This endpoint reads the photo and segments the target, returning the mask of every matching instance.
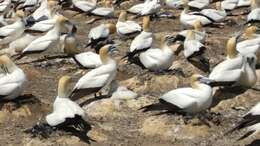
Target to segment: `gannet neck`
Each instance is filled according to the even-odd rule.
[[[116,26],[114,24],[110,23],[109,23],[105,25],[109,30],[109,34],[112,34],[116,32]]]
[[[106,45],[101,48],[99,53],[102,64],[108,64],[110,62],[111,58],[109,54],[109,47],[110,46]]]
[[[118,19],[119,22],[125,22],[127,17],[127,15],[126,11],[121,11],[121,12]]]
[[[11,59],[6,55],[2,55],[1,57],[0,55],[0,63],[1,67],[4,71],[4,72],[9,74],[16,70],[17,68],[17,67]]]
[[[216,10],[220,10],[223,11],[224,10],[221,6],[221,2],[219,1],[217,2],[216,3]]]
[[[227,57],[231,59],[236,57],[238,53],[236,50],[236,39],[237,38],[233,37],[229,39],[226,46],[227,52]]]
[[[186,39],[189,40],[194,40],[195,38],[195,34],[193,30],[188,30]]]
[[[256,0],[251,0],[251,10],[257,9],[258,7]]]
[[[245,34],[244,32],[243,36],[245,39],[249,39],[253,38],[255,33],[256,33],[257,29],[257,27],[256,26],[252,26],[247,28],[246,27]]]
[[[143,19],[143,31],[148,32],[150,32],[150,17],[148,16],[144,16]]]
[[[68,84],[69,85],[71,78],[70,76],[64,76],[60,78],[58,85],[58,97],[61,98],[66,98],[68,97],[70,92],[69,88]]]
[[[200,20],[196,20],[193,24],[193,25],[195,31],[200,31],[198,32],[202,31],[202,25]]]

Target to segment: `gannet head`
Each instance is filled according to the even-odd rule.
[[[227,53],[227,57],[231,59],[236,57],[238,53],[236,49],[236,45],[237,39],[236,37],[233,37],[229,39],[226,45]]]
[[[245,57],[246,60],[245,60],[251,67],[255,68],[257,59],[256,55],[252,53],[253,54],[247,54]]]
[[[112,52],[116,50],[116,49],[115,45],[109,44],[104,46],[99,50],[99,52],[100,58],[103,64],[107,64],[108,63],[110,59],[109,54],[109,52]]]
[[[56,21],[56,23],[62,25],[69,22],[68,18],[66,18],[66,17],[62,15],[58,15]]]
[[[16,66],[10,58],[6,55],[2,55],[1,57],[0,55],[0,66],[5,73],[12,73],[17,67]]]
[[[105,0],[104,3],[105,7],[111,7],[113,3],[111,0]]]
[[[47,3],[47,7],[51,9],[55,7],[56,5],[57,7],[58,2],[54,0],[48,0]]]
[[[188,30],[186,38],[186,40],[194,40],[195,38],[195,34],[193,30]]]
[[[59,79],[58,88],[58,97],[63,98],[64,98],[68,97],[70,93],[69,84],[71,80],[71,77],[66,75],[64,76],[63,76]]]
[[[210,79],[201,75],[197,74],[193,74],[191,77],[191,87],[195,89],[198,88],[199,88],[199,84],[202,84],[200,83],[208,85],[212,82],[214,81]]]
[[[127,17],[127,12],[124,10],[123,9],[120,13],[118,20],[118,21],[123,22],[125,22]]]
[[[219,0],[217,3],[216,1],[216,9],[218,10],[222,10],[221,3]]]
[[[161,47],[161,49],[165,48],[163,46],[165,45],[170,46],[174,41],[175,43],[175,37],[171,35],[167,35],[163,36],[159,36],[161,37],[160,43]]]
[[[194,29],[197,31],[201,31],[202,28],[202,24],[200,20],[198,18],[193,24]]]
[[[189,0],[182,0],[182,4],[184,7],[184,11],[190,10],[189,9],[189,4],[188,6]]]
[[[144,16],[143,19],[143,31],[148,32],[150,31],[150,17],[148,16]]]
[[[109,33],[112,34],[116,32],[116,28],[115,24],[111,23],[107,23],[109,24],[106,24],[106,26],[109,30]]]
[[[249,39],[255,36],[253,35],[256,34],[256,31],[257,33],[260,29],[258,27],[254,26],[250,26],[251,27],[247,27],[245,30],[245,34],[244,32],[243,36],[245,39]]]
[[[16,17],[21,19],[25,17],[25,13],[21,10],[17,10],[19,11],[16,11]]]

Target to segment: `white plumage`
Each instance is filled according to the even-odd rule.
[[[100,56],[97,54],[93,52],[82,52],[84,53],[76,54],[74,57],[78,63],[86,68],[96,68],[102,65],[102,63],[100,59]]]
[[[72,0],[72,4],[75,5],[73,6],[85,12],[89,12],[95,9],[97,4],[97,0]]]

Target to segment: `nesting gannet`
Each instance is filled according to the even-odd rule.
[[[141,3],[135,5],[128,9],[127,12],[134,14],[140,14],[142,10],[143,9],[145,4],[146,4],[146,2],[150,1],[148,0],[146,0],[145,3]]]
[[[102,65],[102,62],[100,58],[99,54],[97,54],[93,52],[84,52],[82,53],[76,54],[74,57],[75,61],[79,64],[85,68],[96,68]]]
[[[142,28],[141,27],[138,23],[135,22],[130,20],[126,20],[127,16],[127,15],[126,11],[121,11],[121,12],[116,25],[118,35],[124,37],[122,36],[126,36],[126,37],[130,35],[135,34],[141,31]]]
[[[3,55],[1,56],[0,57],[0,65],[1,69],[3,72],[3,74],[1,74],[0,81],[0,87],[1,89],[0,94],[0,98],[3,99],[11,100],[16,98],[23,92],[27,78],[26,80],[26,76],[22,69],[21,69],[17,66],[15,64],[8,56],[4,55]]]
[[[53,112],[47,115],[46,117],[46,121],[50,126],[55,127],[62,127],[66,128],[68,126],[76,126],[76,127],[86,131],[87,132],[91,127],[84,119],[85,114],[83,109],[76,103],[72,101],[69,99],[70,91],[69,86],[70,80],[71,80],[69,76],[64,76],[60,78],[58,86],[58,95],[55,100],[53,104]]]
[[[200,13],[212,19],[213,20],[215,21],[213,22],[220,22],[224,20],[227,15],[226,11],[221,6],[221,2],[216,2],[216,9],[204,9],[200,11]]]
[[[246,134],[245,134],[237,140],[241,140],[250,136],[254,135],[259,132],[260,128],[260,118],[259,120],[260,112],[260,103],[257,103],[255,106],[250,109],[248,113],[247,113],[243,116],[241,121],[239,121],[237,125],[232,129],[225,134],[227,134],[231,133],[237,130],[242,130],[240,129],[246,128],[247,130]]]
[[[184,55],[187,59],[189,61],[194,62],[194,58],[196,58],[199,60],[196,62],[200,63],[200,68],[205,71],[209,71],[210,66],[209,65],[209,60],[203,56],[206,49],[206,47],[200,42],[195,38],[195,33],[191,30],[189,30],[186,37],[183,45],[184,51]]]
[[[91,11],[91,14],[98,16],[107,17],[113,17],[114,15],[114,8],[111,0],[105,0],[105,7],[98,7]]]
[[[232,10],[236,8],[238,1],[239,0],[225,0],[221,2],[221,7],[226,10]]]
[[[238,43],[237,42],[236,48],[239,53],[243,55],[250,54],[248,53],[252,53],[256,54],[259,53],[260,43],[260,37],[257,35],[256,34],[257,31],[259,31],[259,28],[255,26],[251,26],[247,28],[246,29],[243,35],[242,36],[244,40]]]
[[[37,22],[34,24],[29,28],[27,29],[29,30],[43,32],[45,32],[53,28],[55,24],[55,22],[59,14],[56,14],[56,9],[57,3],[53,1],[48,1],[47,5],[47,9],[49,13],[49,18],[48,18],[45,20]]]
[[[6,44],[16,39],[21,36],[24,32],[25,28],[24,13],[24,12],[19,10],[19,11],[16,12],[16,21],[12,24],[4,26],[0,28],[0,44]]]
[[[169,7],[174,8],[178,8],[182,6],[180,5],[184,5],[183,4],[182,0],[165,0],[165,4]]]
[[[69,99],[70,91],[71,91],[69,87],[70,82],[71,78],[70,76],[63,76],[59,79],[58,88],[58,94],[53,104],[53,111],[45,117],[46,122],[41,123],[37,123],[34,127],[26,130],[25,132],[33,134],[33,136],[41,136],[45,138],[48,138],[53,131],[54,133],[54,130],[62,130],[71,132],[76,135],[75,136],[79,135],[77,133],[86,135],[86,134],[90,129],[91,131],[91,126],[85,119],[85,113],[83,109],[75,102]],[[84,138],[88,138],[87,136]],[[89,139],[84,139],[87,140]]]
[[[185,26],[192,26],[192,24],[197,20],[201,20],[199,21],[203,24],[201,25],[204,25],[210,24],[215,21],[210,19],[212,18],[209,18],[206,16],[198,12],[188,12],[189,10],[189,8],[187,0],[183,0],[184,4],[184,9],[181,14],[180,17],[180,22]]]
[[[200,75],[193,75],[191,78],[191,88],[180,88],[172,90],[168,92],[161,96],[158,103],[146,106],[142,108],[144,112],[148,111],[165,110],[167,111],[164,113],[197,113],[203,111],[207,109],[211,106],[212,100],[212,87],[207,84],[211,81],[209,79]]]
[[[87,46],[90,46],[91,48],[95,48],[95,49],[98,54],[100,47],[103,47],[100,45],[104,45],[105,44],[101,43],[107,40],[109,41],[109,37],[111,33],[112,34],[116,32],[116,28],[115,24],[109,23],[105,24],[101,24],[98,26],[91,29],[88,35],[89,40]]]
[[[31,16],[34,20],[37,20],[42,17],[45,16],[47,17],[48,16],[47,5],[47,0],[41,0],[41,3],[39,7],[35,10]]]
[[[202,25],[200,21],[201,20],[196,20],[193,24],[194,30],[193,30],[195,37],[195,39],[202,43],[206,41],[205,40],[207,36],[206,30],[205,32],[202,28]],[[179,32],[177,36],[176,37],[176,42],[177,40],[180,41],[185,41],[185,39],[189,31],[190,30],[184,30],[180,32]]]
[[[260,8],[257,4],[256,0],[251,0],[251,12],[248,14],[247,19],[247,23],[258,22],[260,21]]]
[[[216,81],[223,82],[232,82],[234,83],[238,81],[241,75],[242,71],[241,69],[243,65],[243,57],[236,51],[236,47],[237,37],[233,37],[228,40],[226,48],[227,50],[227,56],[226,60],[220,63],[216,66],[214,67],[212,71],[209,75],[209,78]]]
[[[116,75],[117,71],[117,65],[116,61],[112,58],[110,57],[109,53],[114,51],[115,50],[115,46],[109,44],[104,46],[100,49],[100,58],[102,62],[102,65],[97,68],[92,70],[79,79],[75,86],[74,86],[71,97],[73,99],[77,99],[84,96],[95,93],[99,91],[104,87],[108,86],[114,79]]]
[[[144,6],[141,11],[140,14],[140,15],[144,16],[147,15],[151,15],[155,14],[159,11],[161,7],[160,2],[160,0],[147,0],[147,2],[145,2]]]
[[[237,7],[241,7],[250,6],[251,0],[238,0]]]
[[[4,0],[4,1],[0,3],[0,12],[4,12],[5,9],[11,4],[11,0]]]
[[[148,16],[144,16],[143,19],[143,30],[140,34],[135,37],[130,46],[130,49],[126,56],[122,58],[128,57],[128,59],[130,59],[135,56],[135,54],[142,52],[150,48],[153,42],[153,34],[150,30],[150,17]]]
[[[97,4],[97,0],[72,0],[72,2],[73,6],[81,11],[85,12],[89,12],[95,9]]]
[[[193,0],[189,2],[188,5],[193,8],[202,9],[206,7],[210,4],[211,0]]]
[[[170,47],[171,43],[174,39],[174,38],[169,36],[165,36],[161,38],[161,41],[160,48],[151,48],[144,52],[140,53],[139,58],[142,64],[148,69],[154,71],[159,71],[168,70],[169,68],[172,64],[174,60],[174,56],[173,52]]]
[[[55,46],[58,42],[60,35],[60,30],[61,28],[64,24],[69,22],[67,18],[61,15],[60,14],[56,21],[54,28],[53,28],[45,34],[45,35],[38,38],[31,42],[22,52],[23,55],[29,53],[37,52],[41,52],[46,50],[51,47]]]

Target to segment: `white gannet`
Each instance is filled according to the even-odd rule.
[[[260,128],[260,118],[259,120],[260,112],[260,103],[257,103],[255,106],[250,109],[248,113],[247,113],[243,116],[241,121],[239,121],[237,125],[225,134],[227,134],[231,133],[237,130],[242,130],[240,129],[246,128],[247,130],[246,134],[245,134],[238,139],[239,140],[241,140],[250,136],[254,135],[259,132]]]
[[[0,3],[0,12],[4,12],[7,7],[11,4],[11,0],[4,0],[4,1]]]
[[[102,47],[104,45],[104,41],[110,41],[109,38],[110,34],[112,34],[116,32],[116,28],[115,24],[111,23],[106,23],[108,24],[101,24],[96,27],[92,28],[89,33],[88,36],[88,40],[89,38],[87,46],[90,46],[91,48],[95,48],[95,49],[98,54],[100,47]]]
[[[37,22],[34,24],[29,28],[27,29],[29,30],[43,32],[45,32],[53,28],[55,24],[55,22],[58,16],[58,14],[56,14],[56,9],[55,7],[57,6],[57,2],[52,1],[48,1],[47,6],[47,10],[49,13],[49,17],[45,20],[44,20]]]
[[[244,58],[244,62],[242,68],[242,70],[240,78],[238,82],[239,85],[246,87],[251,87],[255,85],[257,81],[257,77],[255,68],[257,59],[255,55],[255,54],[251,53],[253,54],[247,54]]]
[[[127,51],[127,55],[122,58],[128,57],[128,59],[130,59],[135,56],[135,54],[142,52],[150,48],[153,42],[153,34],[150,30],[150,17],[148,16],[144,16],[143,19],[143,30],[140,34],[135,37],[130,46],[130,49],[128,53]]]
[[[47,0],[41,0],[41,2],[40,7],[39,7],[34,11],[32,15],[31,15],[34,20],[38,20],[40,18],[44,16],[48,16],[47,5]]]
[[[193,75],[191,78],[191,88],[185,87],[187,88],[180,88],[172,90],[168,92],[161,96],[158,103],[146,106],[142,108],[144,112],[148,111],[165,110],[167,111],[161,113],[189,113],[193,114],[206,110],[211,106],[212,102],[212,87],[207,84],[211,81],[209,79],[200,75]]]
[[[211,1],[212,0],[193,0],[189,2],[188,5],[193,8],[202,9],[203,9],[209,5]]]
[[[73,90],[71,97],[73,99],[77,99],[84,96],[91,94],[96,93],[102,89],[104,87],[108,86],[114,79],[116,75],[117,71],[117,64],[115,60],[109,55],[109,53],[115,50],[115,46],[109,44],[104,46],[100,49],[100,58],[102,62],[102,65],[97,68],[92,70],[80,78],[74,87]]]
[[[3,72],[5,73],[1,74],[0,81],[0,89],[1,87],[0,95],[1,99],[5,99],[10,100],[17,98],[23,91],[25,86],[26,80],[27,82],[26,76],[22,69],[21,69],[17,66],[15,64],[8,56],[4,55],[0,56],[0,66]]]
[[[137,4],[128,9],[127,12],[134,14],[140,14],[142,10],[143,9],[145,4],[146,4],[146,2],[150,1],[151,0],[146,0],[145,3],[142,3]]]
[[[73,6],[81,11],[89,13],[87,12],[89,12],[95,9],[97,4],[97,0],[72,0],[72,2]]]
[[[159,48],[151,48],[144,52],[140,53],[139,58],[141,62],[145,67],[146,68],[153,71],[161,71],[168,70],[169,68],[172,64],[174,60],[174,54],[170,47],[171,44],[170,44],[174,39],[173,37],[167,36],[163,36],[165,37],[161,37],[161,43]]]
[[[221,8],[221,2],[216,2],[216,9],[204,9],[200,11],[200,13],[212,19],[213,20],[215,21],[213,22],[220,22],[224,20],[227,15],[226,11],[224,10],[226,9]]]
[[[24,32],[25,28],[24,13],[24,12],[20,10],[16,12],[16,21],[12,24],[4,26],[0,28],[0,44],[5,44],[9,43],[14,40],[21,36]]]
[[[156,16],[157,11],[158,13],[161,7],[160,2],[160,0],[146,0],[148,1],[144,3],[144,7],[142,9],[140,13],[140,15],[144,16],[147,15],[153,15],[155,14]]]
[[[77,128],[86,132],[91,129],[91,126],[84,120],[85,114],[84,110],[75,102],[68,98],[71,92],[70,93],[69,85],[71,78],[72,77],[66,76],[62,76],[59,81],[58,88],[58,95],[55,100],[53,104],[53,112],[47,115],[46,117],[46,121],[50,126],[60,128],[65,128],[68,126],[74,126]]]
[[[116,24],[117,31],[118,35],[122,37],[126,37],[130,35],[135,34],[141,31],[142,28],[141,27],[138,23],[135,22],[130,20],[126,20],[127,18],[127,12],[125,11],[121,11],[120,15]]]
[[[250,6],[251,2],[251,0],[238,0],[237,7],[241,7]]]
[[[240,54],[244,55],[252,53],[256,54],[260,53],[259,49],[260,47],[260,37],[255,33],[260,30],[259,29],[259,28],[255,26],[249,26],[251,27],[247,27],[243,35],[242,36],[244,40],[238,43],[237,42],[236,49]]]
[[[195,39],[199,41],[200,42],[204,43],[207,36],[207,35],[206,31],[202,29],[202,25],[200,21],[201,20],[197,20],[192,24],[194,25],[192,25],[194,29],[193,30],[195,37]],[[176,41],[185,41],[185,39],[189,31],[190,30],[184,30],[180,32],[179,32],[177,36],[176,37]]]
[[[239,0],[225,0],[221,2],[221,5],[222,9],[228,10],[232,10],[236,8],[238,1]]]
[[[102,62],[100,58],[99,54],[97,54],[93,52],[84,52],[82,53],[77,54],[74,56],[74,60],[79,64],[85,68],[96,68],[102,65]]]
[[[91,11],[91,14],[98,16],[107,17],[114,17],[114,8],[111,0],[105,0],[105,7],[98,7]]]
[[[237,38],[235,37],[233,37],[229,39],[226,46],[227,52],[227,56],[226,60],[225,60],[214,67],[212,71],[209,75],[209,78],[216,81],[221,82],[230,82],[234,83],[238,81],[241,75],[242,71],[241,69],[243,65],[243,58],[236,50],[236,46]]]
[[[260,21],[260,8],[257,3],[256,0],[251,0],[251,12],[248,14],[247,19],[247,23],[258,22]]]
[[[210,19],[212,18],[209,18],[198,12],[187,12],[189,11],[189,7],[187,3],[187,0],[183,0],[184,4],[184,9],[181,14],[180,16],[180,20],[181,24],[183,24],[185,26],[191,26],[193,25],[195,21],[200,20],[201,24],[204,25],[210,24],[214,22],[215,21]]]
[[[60,35],[60,30],[63,25],[65,25],[65,23],[69,22],[67,18],[61,15],[57,18],[57,19],[54,27],[43,36],[40,37],[31,42],[22,52],[23,55],[27,53],[40,52],[47,50],[47,49],[52,47],[58,44],[59,39]]]
[[[25,0],[25,2],[23,4],[23,8],[32,7],[37,6],[37,5],[39,2],[39,0]]]

